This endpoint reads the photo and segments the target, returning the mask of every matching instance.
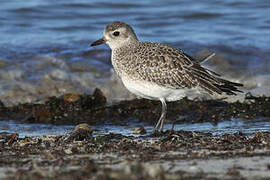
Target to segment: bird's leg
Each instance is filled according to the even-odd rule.
[[[160,100],[162,104],[162,113],[160,118],[161,120],[160,128],[160,132],[162,132],[163,131],[164,123],[166,117],[167,109],[167,105],[165,99],[161,98],[163,99],[160,99]]]
[[[161,118],[160,117],[154,129],[154,133],[155,132],[159,129],[158,128],[161,121]]]
[[[166,117],[167,107],[166,102],[164,98],[161,98],[160,100],[162,104],[162,110],[161,115],[158,121],[158,122],[155,127],[154,131],[157,131],[159,126],[160,126],[159,130],[162,131],[164,126],[164,121]]]

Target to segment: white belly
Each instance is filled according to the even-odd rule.
[[[186,96],[191,95],[189,94],[200,93],[195,89],[175,89],[163,87],[153,83],[145,81],[141,81],[137,80],[135,81],[122,76],[121,80],[122,78],[123,83],[128,90],[136,95],[137,95],[144,98],[154,100],[158,100],[162,98],[163,98],[167,101],[175,101],[181,99]]]

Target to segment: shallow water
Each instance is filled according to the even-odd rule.
[[[182,124],[178,124],[174,126],[174,130],[195,131],[210,133],[213,135],[230,134],[236,133],[240,131],[245,135],[249,135],[254,133],[258,131],[270,131],[270,123],[268,119],[262,118],[261,119],[251,120],[247,120],[243,121],[238,119],[234,119],[231,121],[223,121],[215,125],[208,123],[196,123],[192,124],[188,123]],[[69,125],[61,125],[39,124],[22,124],[15,121],[0,121],[0,133],[4,132],[11,133],[18,133],[19,137],[32,136],[40,136],[49,134],[52,135],[62,135],[70,133],[74,130],[75,126]],[[93,136],[103,135],[111,133],[121,134],[126,136],[143,137],[148,136],[152,132],[154,127],[143,123],[130,123],[121,126],[119,125],[111,125],[107,124],[105,125],[93,126],[94,131]],[[140,126],[144,126],[147,132],[146,134],[142,135],[134,134],[134,128]],[[172,128],[172,124],[166,124],[164,128],[166,130]]]
[[[6,132],[7,133],[18,133],[19,135],[19,137],[34,136],[40,136],[49,134],[52,135],[63,135],[72,132],[74,128],[74,126],[68,125],[62,125],[60,126],[48,124],[23,124],[15,121],[9,120],[11,121],[0,121],[0,133]]]

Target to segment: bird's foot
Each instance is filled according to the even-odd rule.
[[[151,132],[150,136],[155,137],[159,137],[163,135],[164,134],[163,131],[160,131],[156,129],[154,129],[152,133]]]

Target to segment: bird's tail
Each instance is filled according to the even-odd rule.
[[[237,88],[239,87],[242,87],[243,85],[244,84],[232,82],[221,78],[220,75],[212,71],[202,67],[201,66],[197,64],[193,64],[193,65],[190,70],[190,75],[197,79],[200,86],[201,87],[206,91],[211,94],[220,94],[225,93],[228,95],[236,95],[237,92],[243,92]]]
[[[238,87],[243,87],[243,84],[239,83],[232,82],[224,79],[218,78],[217,79],[219,80],[220,84],[216,84],[216,88],[217,86],[220,90],[228,95],[236,95],[236,92],[240,92],[243,93],[243,91],[239,90]]]

